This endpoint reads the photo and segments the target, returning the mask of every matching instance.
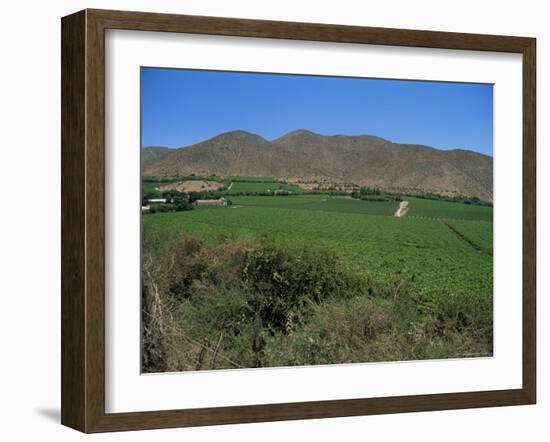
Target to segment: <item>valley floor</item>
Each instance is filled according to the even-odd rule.
[[[153,321],[145,346],[144,371],[190,370],[244,366],[271,366],[477,356],[492,355],[492,236],[492,208],[408,197],[408,212],[398,217],[400,202],[375,202],[330,195],[294,195],[290,196],[231,196],[233,206],[204,208],[181,212],[143,215],[144,290],[159,293],[170,315],[161,320],[177,331],[167,344]]]

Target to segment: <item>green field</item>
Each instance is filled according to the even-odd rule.
[[[285,183],[276,181],[270,182],[264,182],[260,181],[256,182],[251,182],[233,181],[228,191],[229,195],[238,193],[251,192],[257,193],[264,192],[274,192],[278,191],[283,190],[289,191],[295,193],[301,193],[302,191],[299,187]]]
[[[477,221],[447,220],[446,224],[454,229],[462,235],[465,239],[484,252],[492,256],[493,240],[493,222]]]
[[[393,215],[397,209],[399,203],[395,202],[375,202],[353,199],[349,197],[322,195],[300,195],[296,196],[275,196],[270,198],[253,196],[245,196],[233,197],[232,200],[235,205],[254,207],[284,208],[302,210],[309,210],[329,212],[352,213],[358,213],[374,215]]]
[[[482,206],[469,204],[449,202],[445,201],[424,199],[411,197],[404,197],[410,204],[410,208],[408,216],[413,217],[417,217],[466,220],[480,220],[492,222],[493,218],[493,208],[488,206]]]
[[[408,197],[411,211],[404,217],[394,217],[399,202],[366,201],[349,197],[301,193],[283,196],[229,196],[233,205],[216,207],[199,206],[194,210],[149,214],[142,217],[143,277],[145,298],[162,304],[144,315],[142,365],[144,372],[155,372],[231,368],[281,366],[451,358],[492,355],[493,208]],[[234,182],[234,185],[268,185],[272,182]]]
[[[393,279],[398,277],[414,280],[415,285],[430,291],[457,292],[483,296],[492,287],[492,255],[481,252],[450,228],[447,223],[489,253],[492,249],[492,222],[476,220],[471,221],[457,220],[447,221],[449,214],[457,213],[461,215],[468,213],[473,217],[478,207],[449,208],[457,203],[417,200],[428,203],[433,213],[439,213],[443,219],[433,219],[409,217],[397,218],[392,216],[399,203],[393,202],[373,202],[321,195],[262,197],[232,197],[234,207],[206,209],[187,212],[159,214],[143,217],[144,242],[155,247],[173,238],[179,232],[189,232],[214,243],[219,242],[228,237],[269,237],[288,247],[312,245],[334,251],[355,272],[381,280]],[[414,213],[415,200],[409,213]]]

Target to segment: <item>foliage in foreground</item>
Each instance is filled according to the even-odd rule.
[[[333,253],[320,249],[286,249],[269,242],[253,240],[227,240],[215,247],[192,237],[181,237],[160,250],[144,250],[143,279],[143,350],[142,366],[144,372],[301,365],[442,358],[492,355],[492,297],[490,293],[483,299],[449,293],[427,294],[411,286],[405,279],[375,284],[359,277],[344,268]]]

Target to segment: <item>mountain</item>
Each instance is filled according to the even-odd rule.
[[[462,194],[492,201],[493,191],[493,157],[466,150],[453,150],[445,151],[422,145],[396,144],[382,138],[370,135],[354,136],[337,135],[333,136],[320,135],[306,130],[297,130],[270,142],[260,136],[244,131],[227,132],[191,146],[172,150],[154,158],[144,159],[142,166],[144,175],[157,176],[175,176],[193,173],[198,175],[245,176],[268,176],[288,180],[323,180],[335,183],[350,183],[387,189]]]
[[[173,152],[174,149],[173,149],[166,147],[155,146],[152,146],[148,147],[142,148],[141,152],[141,156],[143,161],[151,160],[159,157],[171,152]]]

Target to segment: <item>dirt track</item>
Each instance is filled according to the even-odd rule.
[[[406,215],[408,213],[409,209],[409,202],[407,201],[401,201],[397,210],[394,215],[396,217],[402,217]]]

